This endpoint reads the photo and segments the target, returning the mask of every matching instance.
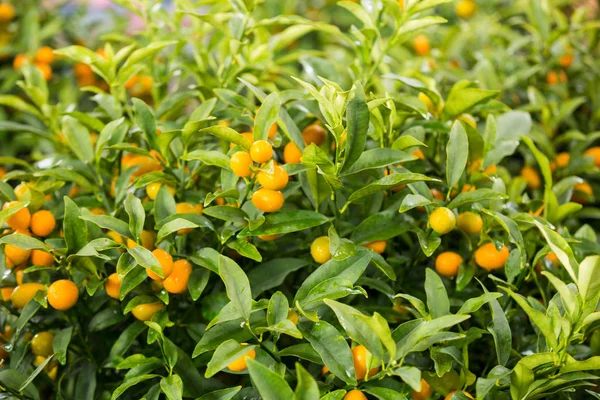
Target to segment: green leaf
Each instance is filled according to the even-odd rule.
[[[448,143],[446,149],[447,158],[446,161],[446,178],[448,187],[453,187],[460,179],[466,166],[469,154],[469,144],[467,135],[461,121],[455,121],[450,132]]]
[[[199,129],[198,134],[202,134],[206,133],[211,134],[225,141],[233,143],[249,151],[251,145],[250,141],[246,138],[231,128],[219,125]]]
[[[487,90],[476,88],[464,87],[469,83],[465,81],[461,81],[454,85],[449,94],[444,107],[443,113],[446,118],[450,119],[459,115],[467,112],[475,106],[497,96],[501,92],[492,90]]]
[[[94,152],[89,132],[86,127],[73,118],[65,115],[62,120],[63,132],[67,140],[67,143],[78,158],[85,163],[91,163],[94,159]]]
[[[65,207],[63,228],[67,249],[67,255],[74,254],[86,245],[88,241],[87,237],[88,235],[87,227],[85,221],[81,217],[81,212],[77,205],[69,198],[65,196],[64,201]]]
[[[513,154],[518,146],[521,136],[527,136],[531,130],[532,126],[532,121],[529,113],[521,111],[511,111],[499,116],[495,122],[495,135],[493,123],[490,125],[492,119],[488,118],[486,130],[486,142],[485,147],[489,150],[485,155],[483,164],[483,168],[497,164],[505,157]]]
[[[144,226],[145,218],[145,212],[142,204],[140,199],[136,197],[131,193],[129,193],[126,198],[125,203],[125,209],[129,217],[129,231],[134,238],[139,241]]]
[[[333,326],[324,321],[320,321],[315,323],[309,322],[303,322],[299,323],[298,328],[302,334],[317,352],[320,356],[324,363],[334,375],[350,385],[356,385],[355,373],[352,354],[350,348],[345,340]]]
[[[73,327],[68,327],[56,332],[53,342],[53,350],[56,356],[56,358],[60,363],[61,365],[65,365],[67,360],[67,351],[72,335],[73,331]]]
[[[257,236],[262,235],[281,234],[295,232],[319,226],[329,221],[327,217],[317,212],[305,210],[297,210],[295,211],[280,211],[276,213],[271,213],[265,217],[265,222],[258,228],[251,230],[247,227],[242,230],[237,237]]]
[[[579,265],[575,259],[573,251],[565,239],[556,232],[549,228],[546,224],[541,222],[537,219],[532,220],[538,229],[539,229],[550,248],[556,255],[559,260],[566,270],[573,281],[577,282],[577,276],[579,268]]]
[[[577,286],[581,294],[582,299],[587,302],[596,296],[600,287],[600,256],[587,256],[580,264],[577,282]]]
[[[254,124],[254,140],[268,140],[268,135],[272,125],[277,122],[281,104],[278,93],[274,92],[267,96],[262,102],[262,104],[257,113]]]
[[[436,202],[429,199],[419,194],[409,194],[405,196],[399,209],[399,212],[402,213],[406,212],[414,208],[419,207],[424,207],[424,206],[437,204]]]
[[[248,370],[254,386],[261,395],[262,399],[267,400],[294,399],[294,394],[285,379],[260,363],[252,359],[247,359]]]
[[[449,314],[450,306],[448,296],[444,285],[441,279],[437,273],[431,269],[427,268],[424,288],[427,295],[427,305],[432,317],[437,318]]]
[[[218,346],[207,366],[205,377],[209,378],[227,367],[232,362],[244,356],[256,347],[255,345],[242,345],[234,340],[231,339],[224,342]]]
[[[223,153],[218,151],[204,150],[195,150],[182,157],[182,159],[190,161],[191,160],[198,160],[202,161],[205,165],[213,165],[230,171],[230,157]]]
[[[375,169],[413,160],[417,158],[403,151],[385,148],[378,148],[364,151],[360,155],[360,156],[352,166],[352,167],[346,169],[346,172],[341,175],[348,175],[362,171],[371,169]]]
[[[142,246],[139,245],[133,248],[127,248],[127,252],[132,256],[139,265],[146,269],[149,269],[160,277],[165,278],[164,272],[162,267],[160,263],[156,257],[148,250]]]
[[[143,101],[137,98],[132,98],[135,110],[136,123],[141,129],[145,137],[148,144],[151,149],[158,149],[156,126],[155,118],[152,111],[148,105]]]
[[[242,386],[238,386],[229,388],[218,390],[208,393],[195,400],[230,400],[241,390]]]
[[[296,372],[298,380],[295,392],[295,400],[310,400],[319,398],[319,388],[315,380],[301,364],[297,362],[296,364]]]
[[[239,265],[229,258],[224,256],[219,256],[218,271],[226,287],[227,295],[244,319],[248,321],[250,317],[252,302],[250,284],[248,278]]]
[[[119,398],[126,390],[142,382],[152,379],[161,377],[160,375],[152,374],[141,375],[137,376],[127,379],[112,392],[111,400],[115,400]]]
[[[277,287],[282,284],[285,278],[291,273],[307,266],[308,264],[307,260],[292,258],[277,258],[261,264],[254,268],[248,272],[248,277],[252,290],[253,297],[256,297],[267,290]]]
[[[495,200],[508,199],[508,195],[492,190],[493,189],[482,188],[474,191],[464,192],[459,193],[447,206],[449,208],[457,208],[471,203],[491,200]]]
[[[356,191],[350,195],[344,209],[352,202],[364,197],[402,185],[417,182],[426,181],[439,182],[439,179],[431,178],[421,174],[408,172],[402,172],[388,175]]]
[[[21,392],[25,391],[28,387],[33,381],[42,371],[47,365],[47,364],[54,359],[53,355],[46,357],[44,360],[30,375],[21,385],[18,391]]]
[[[393,371],[394,375],[397,375],[415,391],[419,392],[421,389],[421,372],[418,368],[410,366],[404,366],[399,368],[398,368]]]
[[[288,314],[289,308],[289,304],[287,298],[278,290],[271,298],[268,305],[267,312],[267,321],[268,325],[274,325],[286,319]]]
[[[83,220],[91,222],[100,227],[106,229],[114,231],[125,238],[134,239],[134,237],[130,231],[129,226],[126,222],[111,216],[107,215],[96,215],[88,213],[79,217]]]
[[[13,233],[5,236],[0,239],[0,244],[10,244],[20,248],[20,249],[25,250],[39,249],[41,250],[48,251],[49,247],[39,240],[29,236],[17,233]]]
[[[26,386],[24,390],[20,390],[26,380],[26,376],[21,372],[15,369],[7,368],[3,368],[0,372],[0,384],[5,387],[10,389],[15,392],[22,392],[24,396],[28,396],[25,398],[30,398],[36,400],[40,399],[39,393],[35,385],[30,384]]]
[[[354,97],[349,103],[347,107],[346,114],[347,147],[342,172],[346,171],[356,163],[363,153],[365,147],[369,123],[370,113],[367,104],[363,88],[358,80],[355,84]]]

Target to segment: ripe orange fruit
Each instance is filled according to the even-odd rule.
[[[432,388],[431,387],[425,379],[421,379],[420,385],[420,389],[418,392],[413,390],[411,394],[413,400],[425,400],[429,398],[433,392]]]
[[[560,261],[557,256],[554,252],[549,252],[545,257],[547,260],[551,262],[554,266],[558,266],[561,264]]]
[[[367,397],[360,391],[356,389],[349,391],[344,397],[343,400],[367,400]]]
[[[37,63],[36,61],[35,65],[41,74],[44,80],[47,81],[51,79],[52,75],[52,70],[50,66],[50,65],[43,63]]]
[[[176,203],[176,210],[177,214],[194,214],[201,215],[203,211],[203,208],[202,204],[193,205],[186,202]],[[190,228],[179,229],[177,233],[181,235],[186,235],[193,230]]]
[[[2,300],[2,301],[6,302],[10,301],[12,293],[13,293],[14,289],[13,287],[2,287],[4,288],[0,288],[0,296]]]
[[[331,259],[330,246],[330,239],[326,236],[322,236],[315,239],[312,243],[310,247],[310,251],[311,255],[315,262],[322,264],[330,260]]]
[[[457,14],[460,18],[468,19],[472,17],[475,13],[477,9],[477,6],[474,0],[459,0],[455,6],[455,10]]]
[[[54,308],[58,310],[65,311],[73,307],[77,302],[79,295],[79,289],[72,281],[64,279],[56,281],[49,286],[47,295],[49,304]]]
[[[456,224],[456,218],[453,212],[449,209],[445,207],[438,207],[430,214],[429,219],[429,224],[434,231],[442,235],[448,233],[453,230]]]
[[[172,257],[169,253],[164,250],[160,249],[155,249],[152,253],[158,260],[162,268],[165,278],[166,278],[172,273],[173,269],[173,261]],[[162,281],[163,279],[151,270],[146,268],[147,275],[153,280]]]
[[[162,185],[161,183],[158,183],[154,182],[156,183],[151,183],[146,186],[146,192],[148,196],[151,200],[155,200]],[[167,189],[171,195],[175,195],[175,190],[173,187],[166,185]]]
[[[292,142],[289,142],[284,148],[283,156],[285,164],[286,163],[300,163],[301,161],[302,153],[296,144]]]
[[[141,75],[136,75],[131,78],[125,83],[125,87],[129,92],[133,96],[138,97],[146,95],[150,93],[152,88],[152,80],[149,76]]]
[[[275,212],[281,209],[284,202],[284,198],[283,194],[279,191],[262,188],[253,193],[252,198],[252,202],[257,209],[264,212]]]
[[[239,151],[232,155],[230,161],[230,165],[232,172],[236,175],[240,177],[248,177],[251,173],[250,166],[252,165],[252,161],[251,157],[249,153],[244,151]]]
[[[357,380],[361,380],[365,378],[367,374],[367,362],[368,352],[365,346],[359,345],[352,349],[353,358],[355,371]],[[375,374],[379,371],[379,367],[373,368],[368,372],[369,377]]]
[[[321,125],[317,124],[311,124],[306,127],[302,132],[302,136],[306,145],[313,143],[320,147],[325,141],[326,137],[326,131]]]
[[[291,321],[294,325],[297,325],[299,320],[299,316],[297,312],[295,310],[291,309],[288,312],[287,319]]]
[[[167,292],[176,294],[182,293],[187,289],[189,277],[192,272],[192,265],[186,260],[182,260],[174,261],[173,265],[173,269],[170,275],[164,279],[163,284],[164,288]]]
[[[570,161],[570,154],[565,152],[562,152],[557,155],[556,160],[555,162],[551,162],[550,167],[551,165],[551,169],[553,172],[558,168],[562,168],[567,167]]]
[[[254,348],[247,353],[243,356],[234,361],[229,364],[228,363],[228,367],[231,371],[238,372],[245,370],[247,367],[246,358],[248,358],[255,359],[256,355]],[[247,345],[246,343],[242,343],[242,345]]]
[[[527,166],[526,166],[521,169],[521,175],[527,182],[527,184],[528,188],[533,190],[538,189],[541,185],[541,181],[540,177],[538,173],[534,168]]]
[[[45,285],[38,283],[24,283],[24,284],[17,286],[12,293],[11,300],[13,307],[18,308],[23,308],[30,301],[31,301],[37,292],[45,290]]]
[[[113,274],[109,275],[105,283],[105,289],[108,296],[115,299],[119,299],[120,298],[120,294],[121,282],[117,273],[111,273]]]
[[[154,314],[159,311],[163,309],[163,303],[153,303],[141,304],[137,306],[132,309],[132,313],[134,317],[141,321],[147,321],[151,320]]]
[[[50,253],[41,250],[35,249],[31,251],[31,261],[32,265],[41,266],[50,266],[54,264],[54,259]]]
[[[557,74],[556,71],[549,71],[546,76],[546,81],[548,85],[553,86],[557,84],[559,79]]]
[[[36,51],[34,58],[35,62],[38,63],[51,64],[54,60],[54,56],[52,48],[48,46],[43,46]]]
[[[600,146],[595,146],[597,147],[592,147],[586,150],[584,153],[585,156],[591,157],[595,160],[594,161],[595,166],[600,167]]]
[[[253,161],[259,163],[263,163],[268,161],[272,158],[272,154],[273,150],[272,145],[268,142],[264,140],[258,140],[253,143],[250,149],[250,155]]]
[[[572,54],[565,54],[559,58],[559,65],[564,68],[567,68],[571,66],[574,60],[574,55]]]
[[[258,235],[257,237],[262,240],[265,241],[271,241],[276,240],[279,236],[279,234],[272,234],[270,235]]]
[[[273,167],[273,173],[269,173],[264,171],[260,171],[257,176],[257,180],[260,185],[267,189],[274,190],[280,190],[284,188],[287,184],[289,180],[288,174],[281,166],[277,165]]]
[[[593,190],[591,186],[586,182],[582,182],[573,186],[574,193],[572,195],[572,201],[582,204],[586,204],[588,201],[588,197],[593,197]]]
[[[114,231],[110,231],[106,232],[106,234],[108,237],[116,243],[121,245],[125,244],[124,238],[121,235]]]
[[[475,261],[480,267],[485,269],[489,271],[497,269],[503,268],[507,260],[509,255],[509,251],[506,245],[503,245],[502,249],[499,252],[491,241],[488,243],[483,245],[476,250],[475,255]]]
[[[4,248],[6,259],[10,261],[10,265],[8,265],[9,268],[13,268],[10,266],[20,265],[26,262],[29,258],[31,254],[32,250],[25,250],[15,245],[10,244],[6,244]],[[29,236],[31,236],[29,232],[25,230],[24,231],[18,230],[14,233],[19,234],[23,234]]]
[[[45,237],[49,235],[54,229],[56,225],[56,221],[53,214],[47,210],[41,210],[34,213],[31,218],[30,224],[30,228],[32,232],[36,235],[41,237]]]
[[[478,214],[468,211],[466,212],[460,213],[457,219],[457,226],[466,233],[470,235],[476,234],[480,232],[483,226],[483,221],[482,217]]]
[[[20,69],[27,60],[28,62],[27,56],[23,54],[19,54],[14,58],[13,63],[13,68],[16,70]]]
[[[423,160],[425,159],[425,155],[423,154],[422,150],[418,149],[414,151],[411,154],[419,159]]]
[[[387,246],[387,242],[384,240],[378,240],[380,241],[375,241],[364,244],[361,246],[371,249],[377,253],[382,254],[385,250]]]
[[[474,399],[468,392],[456,390],[451,392],[445,397],[445,400],[451,400],[453,395],[457,393],[461,393],[470,398],[470,399]]]
[[[435,262],[435,266],[436,270],[439,274],[448,278],[454,277],[458,274],[459,266],[463,262],[463,258],[458,254],[450,251],[446,251],[438,255]]]
[[[434,188],[429,190],[432,196],[435,200],[442,201],[444,200],[444,196],[443,193],[438,190]]]
[[[270,128],[269,132],[268,133],[268,138],[271,139],[275,137],[277,133],[278,128],[277,123],[273,123]]]
[[[31,349],[33,354],[37,356],[48,357],[53,353],[53,345],[54,335],[50,332],[44,331],[36,334],[33,338],[31,342]]]
[[[24,207],[6,219],[6,224],[10,227],[16,230],[19,229],[24,230],[29,228],[31,217],[30,210],[26,207]],[[3,205],[2,209],[5,210],[9,208],[16,207],[20,206],[22,203],[18,201],[11,201],[13,202],[8,202]]]
[[[254,142],[254,134],[251,132],[245,132],[240,134],[241,135],[245,137],[252,143]],[[234,148],[236,145],[234,142],[230,143],[230,149]],[[270,134],[269,137],[270,138],[271,138]]]
[[[15,18],[16,14],[15,8],[10,4],[6,3],[0,3],[0,22],[6,23],[11,21]]]
[[[424,35],[421,34],[416,37],[415,36],[414,44],[414,48],[416,53],[420,56],[424,56],[430,53],[430,44],[428,38]]]

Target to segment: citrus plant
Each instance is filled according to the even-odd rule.
[[[0,138],[4,139],[0,161],[0,328],[0,399],[244,399],[347,400],[584,399],[597,398],[600,363],[600,244],[598,240],[600,154],[598,99],[598,7],[593,2],[554,0],[356,0],[352,1],[200,0],[125,0],[80,4],[0,0]]]

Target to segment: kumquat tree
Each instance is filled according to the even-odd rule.
[[[403,400],[469,400],[600,399],[600,23],[600,4],[595,0],[0,0],[0,399],[55,400]]]

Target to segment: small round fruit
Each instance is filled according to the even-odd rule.
[[[264,140],[258,140],[253,143],[250,149],[250,155],[253,161],[259,163],[263,163],[269,161],[272,157],[273,150],[272,145],[268,142]]]
[[[263,187],[267,189],[274,190],[280,190],[284,188],[287,184],[289,180],[288,173],[281,166],[277,165],[273,167],[273,173],[269,173],[264,171],[260,171],[257,176],[258,183]]]
[[[361,246],[371,249],[377,253],[382,254],[385,250],[387,246],[387,242],[384,240],[378,240],[380,241],[375,241],[364,244]]]
[[[236,175],[240,177],[248,177],[251,173],[250,166],[252,165],[252,161],[251,157],[249,153],[244,151],[239,151],[232,155],[230,161],[230,165],[232,172]]]
[[[146,192],[148,196],[151,200],[155,200],[162,185],[161,183],[158,183],[154,182],[156,183],[151,183],[146,186]],[[167,189],[171,195],[175,195],[175,190],[173,187],[166,185]]]
[[[483,221],[482,217],[478,214],[468,211],[466,212],[460,213],[457,219],[457,225],[459,229],[470,235],[477,234],[482,230],[483,225]]]
[[[28,59],[26,55],[24,54],[20,54],[16,55],[13,61],[13,67],[15,70],[19,70],[24,64]]]
[[[565,54],[559,58],[559,65],[564,68],[567,68],[571,66],[574,60],[574,58],[573,54]]]
[[[240,135],[246,138],[251,143],[253,143],[254,139],[254,134],[251,132],[243,132],[245,133],[240,133]],[[231,142],[230,145],[230,149],[233,149],[236,145],[235,143]]]
[[[16,230],[19,229],[24,230],[29,228],[31,217],[30,210],[26,207],[24,207],[6,219],[6,224],[10,227]],[[13,202],[8,202],[3,205],[2,209],[5,210],[9,208],[21,206],[22,203],[18,201],[11,201]]]
[[[141,304],[137,306],[132,309],[132,313],[137,320],[143,321],[147,321],[151,320],[154,314],[159,311],[163,309],[163,303],[153,303]]]
[[[454,277],[458,274],[459,266],[463,262],[463,258],[458,254],[454,252],[447,251],[442,253],[437,256],[435,263],[435,267],[437,272],[441,275],[448,278]]]
[[[54,308],[58,310],[65,311],[73,307],[77,302],[79,295],[79,289],[71,280],[58,280],[51,284],[48,290],[47,299],[48,297],[48,303]]]
[[[15,8],[12,5],[8,3],[0,3],[0,22],[4,23],[12,21],[15,18],[16,14]]]
[[[36,334],[33,338],[31,342],[31,349],[34,355],[46,357],[50,356],[53,352],[53,344],[54,336],[51,332],[44,331]]]
[[[306,145],[309,145],[314,142],[317,146],[321,146],[325,141],[326,137],[326,131],[321,125],[317,124],[311,124],[306,127],[302,132],[302,136]]]
[[[37,236],[41,237],[45,237],[49,235],[54,229],[56,225],[56,221],[53,214],[47,210],[41,210],[34,213],[31,218],[30,224],[30,228],[33,233]]]
[[[114,274],[109,275],[105,283],[105,287],[107,295],[110,297],[118,300],[120,297],[121,279],[119,279],[119,277],[117,273],[112,273]]]
[[[475,261],[480,267],[485,269],[489,271],[499,269],[504,267],[509,255],[509,251],[506,245],[503,245],[502,249],[499,252],[491,241],[490,243],[485,244],[478,248],[475,253]]]
[[[29,258],[31,254],[32,250],[25,250],[15,245],[10,244],[6,244],[4,248],[5,256],[12,264],[17,266],[25,263]]]
[[[310,247],[310,251],[311,255],[315,262],[322,264],[330,260],[331,259],[330,246],[330,239],[326,236],[322,236],[315,239],[312,243]]]
[[[246,358],[248,358],[255,359],[256,355],[256,353],[254,349],[248,351],[245,355],[232,362],[227,366],[231,371],[238,372],[245,370],[247,367]],[[242,345],[246,345],[248,344],[242,343]]]
[[[34,64],[42,76],[45,81],[49,81],[51,79],[52,75],[52,70],[50,66],[50,65],[43,63],[36,63]]]
[[[467,19],[471,18],[475,13],[477,9],[477,5],[474,0],[459,0],[455,6],[455,10],[457,14],[460,18]]]
[[[169,253],[164,250],[160,249],[155,249],[152,253],[156,258],[159,262],[163,271],[165,279],[172,273],[173,269],[173,261],[172,257]],[[149,269],[146,269],[147,274],[152,280],[161,281],[164,279],[157,275],[156,273]]]
[[[413,400],[425,400],[429,398],[433,392],[433,391],[431,387],[425,379],[421,379],[420,386],[420,390],[418,391],[412,391],[411,394]]]
[[[23,308],[30,301],[31,301],[37,292],[45,290],[45,285],[38,283],[24,283],[24,284],[17,286],[12,293],[11,298],[12,305],[16,308]]]
[[[424,35],[419,35],[415,38],[414,43],[414,48],[416,53],[421,56],[424,56],[430,53],[430,46],[429,39]]]
[[[343,400],[367,400],[367,397],[360,391],[356,389],[349,391],[344,397]]]
[[[300,163],[301,161],[302,153],[296,144],[292,142],[289,142],[284,148],[283,156],[285,164],[290,163]]]
[[[454,394],[461,393],[471,399],[474,399],[468,392],[456,390],[451,392],[445,397],[445,400],[451,400]]]
[[[556,161],[556,165],[560,168],[562,168],[567,167],[570,161],[570,154],[565,152],[564,152],[557,154]]]
[[[526,166],[522,168],[521,172],[521,176],[526,180],[528,188],[533,190],[538,189],[541,185],[541,181],[540,177],[538,173],[534,168],[527,166]]]
[[[51,47],[47,46],[43,46],[36,51],[34,58],[35,62],[40,63],[49,64],[53,62],[54,61],[54,57],[53,50]]]
[[[591,157],[595,160],[594,161],[595,166],[600,167],[600,146],[595,146],[597,147],[592,147],[586,150],[584,153],[585,156]]]
[[[554,252],[549,252],[544,258],[551,262],[554,266],[560,266],[561,264],[561,263],[557,256]]]
[[[116,243],[121,245],[125,243],[124,239],[121,235],[114,231],[110,231],[106,232],[106,234],[108,237]]]
[[[359,345],[352,349],[353,359],[354,363],[354,367],[357,380],[361,380],[365,378],[367,374],[367,364],[368,352],[365,346]],[[372,368],[367,375],[371,376],[375,374],[379,371],[379,368]]]
[[[284,198],[283,194],[279,191],[262,188],[253,193],[252,198],[252,202],[257,209],[264,212],[275,212],[281,209],[284,203]]]
[[[203,207],[201,204],[195,205],[195,206],[191,204],[186,202],[176,203],[176,214],[194,214],[201,215],[203,212]],[[193,230],[190,228],[184,228],[177,231],[178,234],[183,235],[190,233]]]
[[[295,325],[297,325],[299,320],[299,314],[293,309],[289,309],[287,317],[287,319]]]
[[[164,288],[167,292],[176,294],[182,293],[187,289],[189,277],[192,272],[192,265],[186,260],[182,260],[174,261],[173,265],[173,269],[171,273],[168,277],[164,279],[163,284]]]
[[[2,300],[2,301],[6,302],[10,301],[12,293],[13,293],[14,289],[13,287],[2,287],[4,288],[0,288],[0,297]]]
[[[429,219],[429,223],[432,229],[436,232],[441,235],[446,234],[453,230],[456,224],[456,218],[453,212],[449,209],[445,207],[438,207],[430,214]]]
[[[54,259],[51,254],[42,250],[34,249],[31,253],[31,261],[32,265],[39,266],[52,266],[54,263]]]

